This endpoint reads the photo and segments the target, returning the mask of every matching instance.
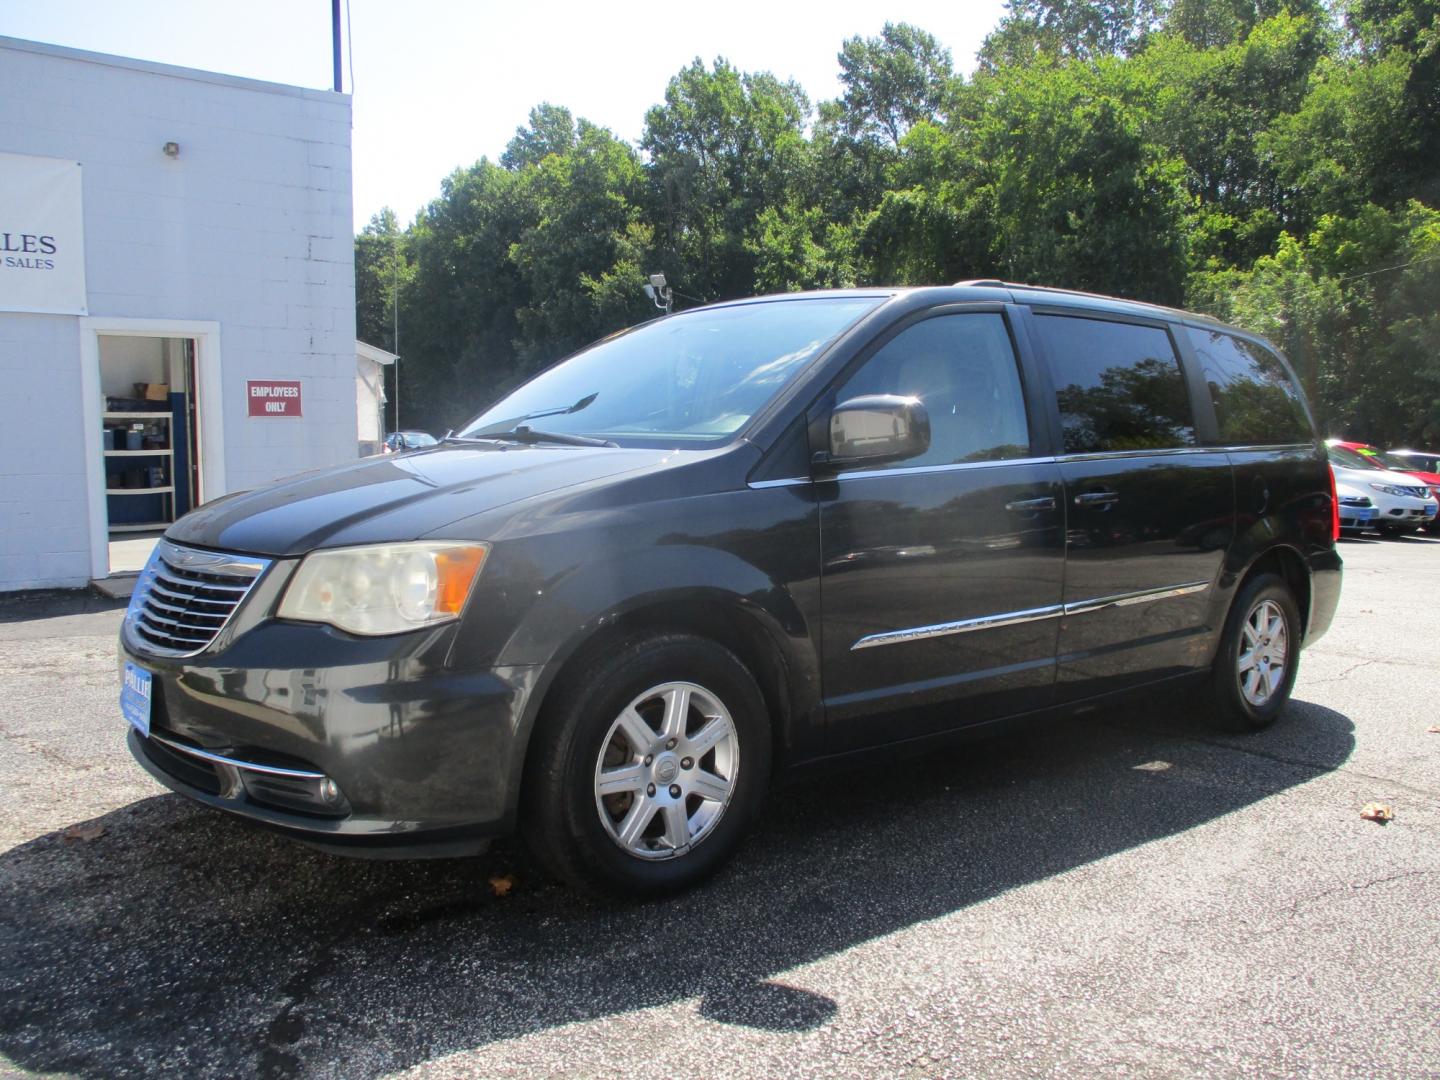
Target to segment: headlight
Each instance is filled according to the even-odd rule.
[[[484,563],[489,545],[436,542],[413,542],[319,551],[306,556],[288,586],[278,612],[282,618],[325,623],[358,635],[394,634],[458,618]]]
[[[1403,497],[1410,496],[1411,492],[1406,489],[1401,487],[1381,484],[1371,483],[1369,486],[1373,489],[1389,495]]]

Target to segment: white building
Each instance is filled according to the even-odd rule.
[[[385,390],[385,369],[400,359],[397,355],[356,339],[356,366],[357,433],[359,442],[359,451],[362,456],[380,452],[385,435],[384,407],[388,399]]]
[[[109,572],[109,541],[131,530],[160,526],[190,506],[288,474],[355,458],[358,442],[349,96],[243,79],[0,37],[0,515],[0,590],[82,585]]]

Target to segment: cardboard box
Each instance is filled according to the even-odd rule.
[[[157,383],[134,383],[136,397],[149,401],[168,401],[169,391],[169,384]]]

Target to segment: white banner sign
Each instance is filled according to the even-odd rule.
[[[87,314],[83,225],[81,165],[73,161],[4,153],[0,153],[0,310],[44,313]]]

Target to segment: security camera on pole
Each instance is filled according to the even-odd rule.
[[[650,274],[648,283],[643,286],[645,292],[658,309],[662,310],[667,315],[671,313],[673,305],[673,289],[669,287],[664,273]]]

